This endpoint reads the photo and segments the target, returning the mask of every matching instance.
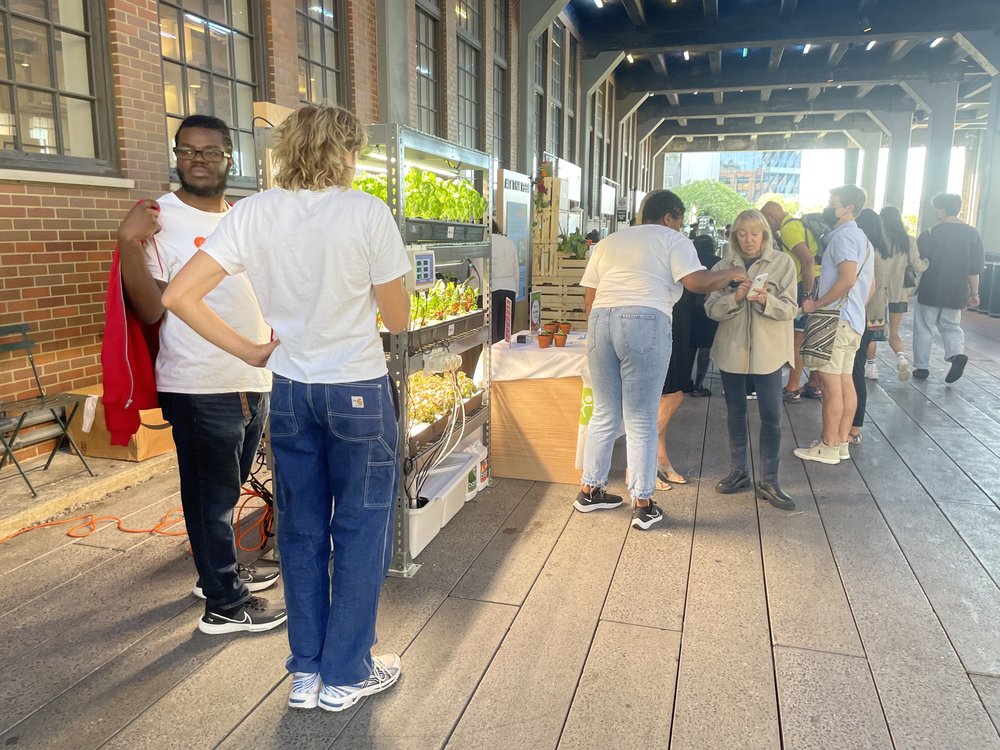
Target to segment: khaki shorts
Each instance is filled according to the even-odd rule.
[[[838,324],[831,359],[829,363],[819,368],[815,368],[817,372],[836,375],[850,375],[853,370],[855,356],[861,341],[862,334],[858,333],[845,321],[841,320]]]

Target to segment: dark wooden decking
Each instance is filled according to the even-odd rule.
[[[0,744],[21,748],[482,748],[925,748],[933,750],[1000,748],[1000,321],[966,315],[970,366],[961,382],[944,386],[945,364],[936,363],[930,381],[898,383],[885,357],[880,382],[869,384],[869,422],[852,461],[833,467],[800,463],[790,451],[819,434],[819,403],[787,405],[781,471],[784,487],[798,500],[798,511],[783,514],[749,495],[721,496],[712,487],[727,467],[723,399],[688,399],[675,421],[671,452],[676,466],[704,479],[659,495],[669,520],[649,533],[630,531],[628,509],[583,516],[570,508],[576,488],[504,479],[470,503],[424,552],[416,579],[386,581],[380,616],[381,646],[403,654],[404,674],[398,686],[343,714],[288,712],[284,630],[256,636],[210,637],[195,630],[202,605],[189,596],[194,571],[183,540],[120,534],[113,526],[73,544],[57,530],[35,531],[0,547]],[[137,525],[157,519],[179,500],[172,472],[102,501],[99,511],[121,514]]]

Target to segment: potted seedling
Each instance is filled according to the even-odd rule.
[[[572,325],[571,321],[565,320],[561,321],[557,321],[558,325],[558,332],[562,334],[567,335],[572,331]]]
[[[542,327],[546,333],[553,334],[557,332],[559,324],[557,320],[552,322],[544,323]]]
[[[553,342],[554,334],[550,332],[544,331],[539,333],[538,338],[538,345],[540,349],[545,349],[550,347]]]
[[[565,347],[567,339],[567,334],[565,333],[559,332],[554,334],[553,338],[556,347]]]

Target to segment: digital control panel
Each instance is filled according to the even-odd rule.
[[[410,280],[412,280],[411,289],[414,291],[432,286],[435,282],[435,259],[433,251],[428,251],[424,249],[417,250],[415,248],[410,251],[411,257],[412,269]]]

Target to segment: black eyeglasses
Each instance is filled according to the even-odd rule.
[[[203,160],[210,163],[217,163],[222,161],[224,157],[230,157],[229,153],[221,149],[216,148],[198,149],[187,147],[174,147],[172,150],[178,160],[190,161],[200,155]]]

